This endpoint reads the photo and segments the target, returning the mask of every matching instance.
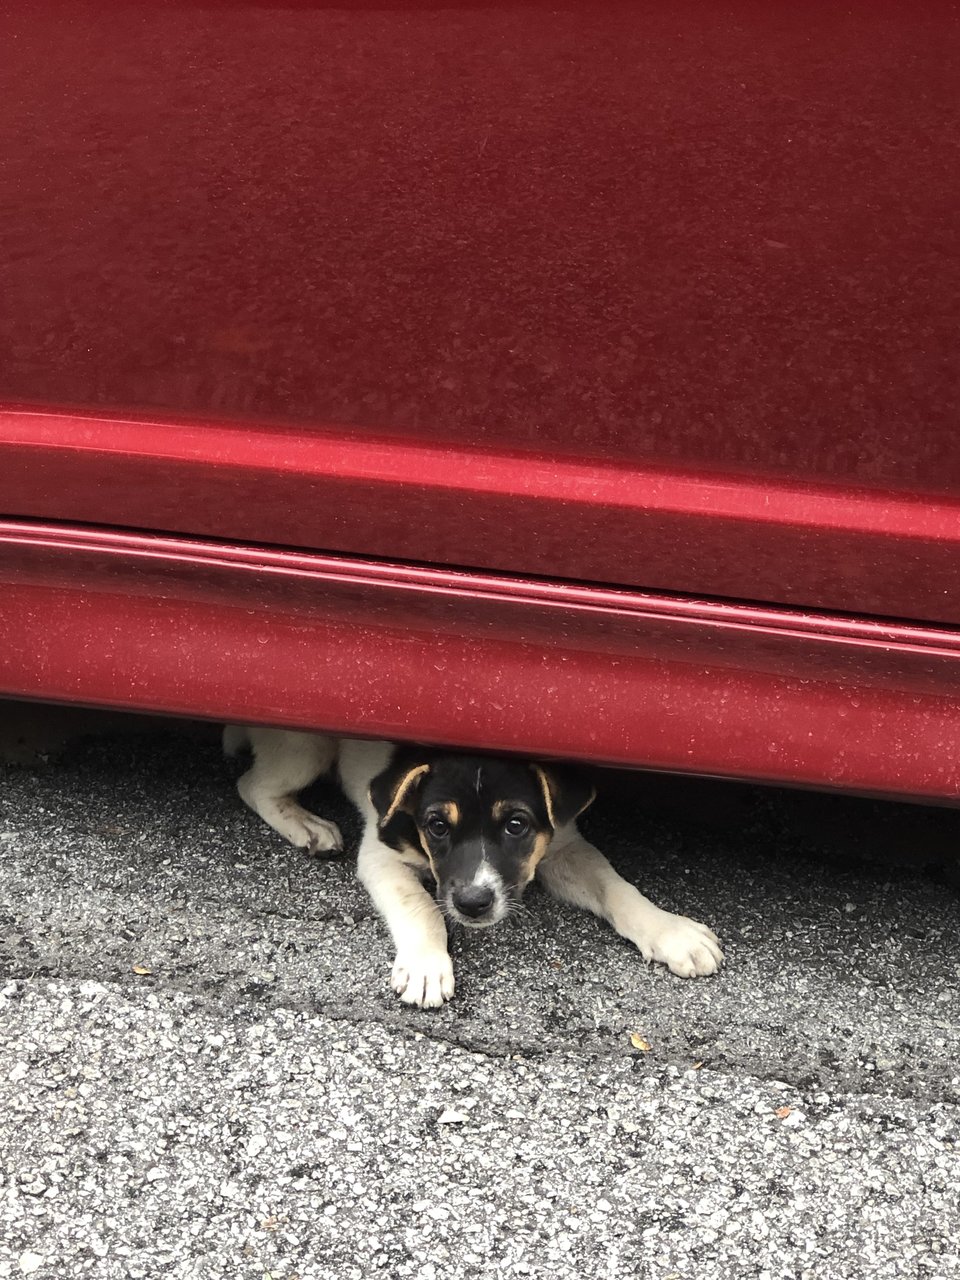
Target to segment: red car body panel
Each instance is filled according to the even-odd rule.
[[[657,767],[933,797],[960,795],[960,704],[946,690],[960,667],[960,636],[952,632],[555,584],[201,542],[12,524],[0,525],[3,617],[21,641],[3,663],[8,691],[104,705],[149,707],[226,719],[281,723],[378,736],[409,736],[412,724],[432,742],[540,755],[585,755],[602,762]]]
[[[855,599],[863,613],[960,623],[957,565],[960,560],[960,509],[949,502],[740,476],[696,475],[525,452],[358,435],[347,429],[304,432],[297,428],[151,422],[0,412],[3,508],[10,515],[100,524],[109,510],[112,524],[271,544],[639,587],[851,610]]]
[[[954,2],[663,3],[339,6],[230,0],[207,4],[37,0],[6,6],[0,22],[5,77],[0,125],[0,513],[7,515],[0,692],[316,725],[720,773],[953,797],[957,667],[950,626],[959,624],[960,451],[957,447],[960,296],[960,16]],[[271,547],[306,554],[336,618],[297,629],[301,602],[277,599]],[[422,582],[395,587],[404,560],[456,578],[454,636],[428,643],[435,600]],[[443,680],[420,685],[403,666],[413,651],[457,688],[457,713],[436,710]],[[554,602],[493,607],[486,584],[492,572]],[[616,660],[591,628],[616,587]],[[498,630],[509,615],[527,636],[522,660]],[[342,580],[380,561],[357,602]],[[879,628],[867,652],[839,615]],[[736,631],[719,630],[702,597],[735,614]],[[684,621],[648,622],[654,592]],[[321,698],[312,669],[335,671],[338,685]],[[497,689],[506,711],[493,715],[479,692]],[[212,569],[215,540],[232,567]],[[391,690],[379,714],[371,691]]]

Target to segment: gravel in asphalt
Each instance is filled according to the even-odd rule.
[[[656,811],[649,778],[613,777],[587,823],[591,837],[658,903],[705,919],[720,933],[729,963],[717,978],[687,982],[646,964],[607,927],[533,892],[526,915],[487,934],[454,934],[458,997],[440,1013],[402,1009],[388,992],[389,944],[346,859],[316,863],[289,849],[240,804],[214,741],[163,732],[80,740],[55,764],[0,772],[0,1108],[0,1276],[324,1278],[346,1276],[637,1276],[663,1280],[960,1276],[960,1039],[957,892],[913,866],[879,864],[843,856],[842,822],[820,843],[806,807],[779,793],[691,790],[689,810]],[[310,798],[356,840],[357,821],[334,790],[320,786]],[[957,815],[917,810],[916,829],[946,842]],[[891,823],[909,824],[909,807],[890,807]]]

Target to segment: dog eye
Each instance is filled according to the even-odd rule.
[[[517,813],[511,816],[506,823],[504,829],[507,834],[513,837],[518,838],[525,836],[530,829],[530,823],[528,819],[525,815]]]
[[[429,834],[436,839],[441,839],[447,835],[450,829],[449,824],[444,818],[435,814],[428,817],[426,824],[426,828]]]

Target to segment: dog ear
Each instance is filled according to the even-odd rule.
[[[566,765],[551,764],[547,766],[533,764],[532,768],[540,784],[549,821],[554,830],[571,822],[590,806],[597,794],[592,782],[580,771]]]
[[[417,790],[431,766],[426,762],[411,763],[409,758],[395,763],[371,780],[368,795],[378,814],[378,829],[382,832],[398,814],[412,815]]]

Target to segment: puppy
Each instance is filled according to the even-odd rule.
[[[454,995],[454,975],[447,947],[445,916],[469,928],[490,927],[509,914],[534,876],[553,896],[602,916],[648,960],[663,962],[674,973],[687,978],[716,972],[723,959],[715,934],[697,921],[659,909],[616,873],[607,860],[577,830],[576,819],[594,799],[594,789],[572,769],[562,766],[272,729],[227,726],[223,746],[229,756],[249,746],[254,756],[252,767],[238,780],[238,792],[246,804],[292,844],[318,855],[340,851],[343,841],[336,825],[307,811],[298,803],[297,793],[336,764],[345,794],[358,808],[365,823],[358,855],[358,875],[390,930],[396,950],[391,987],[404,1003],[434,1009]],[[437,888],[433,897],[423,885],[431,880]]]

